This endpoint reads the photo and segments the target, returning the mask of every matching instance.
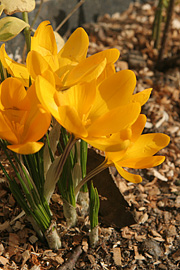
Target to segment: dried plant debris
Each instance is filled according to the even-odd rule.
[[[139,184],[132,184],[122,179],[115,170],[111,170],[112,178],[108,170],[99,175],[98,179],[94,179],[94,184],[99,190],[101,202],[99,232],[99,243],[95,249],[90,248],[88,237],[90,227],[88,217],[79,216],[77,226],[68,230],[62,213],[62,201],[58,194],[54,194],[51,207],[62,241],[62,248],[56,251],[49,250],[46,244],[39,241],[30,225],[25,219],[11,194],[3,174],[0,175],[0,269],[22,269],[43,270],[63,269],[64,265],[72,269],[109,269],[113,270],[118,269],[134,270],[139,269],[149,269],[176,270],[180,269],[180,241],[179,237],[180,231],[180,72],[176,64],[170,69],[166,69],[163,73],[154,69],[158,55],[158,50],[153,48],[152,35],[152,27],[155,9],[154,1],[144,4],[133,3],[123,14],[117,13],[111,16],[107,14],[98,19],[97,23],[92,23],[84,25],[90,37],[90,47],[88,53],[90,55],[108,48],[117,47],[121,53],[120,59],[116,64],[117,70],[131,68],[135,71],[137,78],[136,92],[149,87],[154,88],[150,99],[143,108],[143,112],[147,115],[148,119],[144,132],[162,132],[167,134],[172,138],[169,146],[162,150],[161,154],[166,156],[166,161],[157,168],[139,171],[143,178],[143,182]],[[168,45],[164,57],[172,57],[179,53],[180,19],[180,6],[178,2],[175,9]],[[95,166],[97,161],[102,158],[93,151],[90,156],[90,166]],[[1,155],[2,162],[10,169],[5,157]],[[107,185],[111,186],[108,191]]]

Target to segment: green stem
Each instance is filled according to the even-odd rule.
[[[31,47],[31,38],[30,34],[31,30],[30,32],[30,27],[26,27],[24,30],[25,39],[27,47],[27,53],[30,51]],[[28,13],[27,12],[23,12],[22,15],[24,21],[29,24],[28,15]]]
[[[67,144],[61,156],[59,164],[57,169],[56,174],[55,176],[57,180],[58,180],[62,172],[64,165],[71,150],[73,146],[78,139],[74,137],[74,136],[72,133]]]
[[[93,177],[102,171],[110,166],[111,165],[107,164],[107,160],[105,159],[100,165],[93,170],[83,179],[82,180],[77,186],[75,189],[75,197],[79,191],[85,183],[86,183]]]

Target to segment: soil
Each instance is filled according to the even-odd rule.
[[[88,241],[89,225],[89,219],[79,216],[77,227],[67,230],[62,210],[62,202],[58,192],[53,195],[51,203],[51,208],[57,223],[62,239],[62,248],[56,251],[50,250],[45,243],[40,242],[32,228],[24,216],[18,217],[21,211],[10,192],[6,178],[1,173],[0,184],[0,232],[0,269],[30,269],[34,270],[43,269],[48,270],[59,269],[124,269],[128,270],[143,269],[176,270],[180,269],[180,151],[180,74],[178,60],[169,69],[167,64],[157,71],[158,50],[153,48],[152,29],[155,11],[153,3],[140,4],[134,3],[129,6],[128,10],[121,14],[117,13],[111,16],[107,14],[99,18],[97,23],[91,23],[83,26],[90,37],[89,55],[113,47],[118,48],[122,54],[116,65],[116,70],[131,68],[137,76],[137,86],[134,92],[138,92],[146,88],[153,88],[152,94],[148,102],[144,105],[143,110],[148,119],[144,133],[161,132],[167,134],[172,138],[170,144],[159,153],[166,156],[165,162],[156,168],[136,171],[144,178],[141,184],[134,184],[127,182],[118,175],[115,169],[111,169],[111,175],[108,170],[98,176],[98,180],[93,183],[98,186],[101,202],[99,222],[99,242],[96,248],[91,248]],[[180,17],[180,4],[176,4],[165,53],[163,57],[169,62],[173,56],[179,55]],[[94,163],[98,162],[102,157],[94,151],[90,153],[89,168]],[[1,158],[2,162],[6,165],[6,160],[2,153]],[[107,188],[111,191],[108,195],[103,193]],[[103,184],[108,187],[103,189]],[[108,205],[104,202],[108,200]]]

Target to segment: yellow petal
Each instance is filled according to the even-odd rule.
[[[26,61],[27,61],[27,68],[29,72],[33,79],[35,79],[38,75],[42,75],[47,69],[51,70],[51,68],[48,63],[43,57],[42,55],[35,51],[30,51],[28,54]]]
[[[131,159],[120,161],[119,160],[119,165],[123,167],[127,167],[137,169],[141,169],[154,167],[159,165],[164,162],[165,158],[164,156],[149,156],[151,157],[137,158]]]
[[[128,172],[125,170],[120,166],[116,163],[115,162],[115,166],[121,176],[125,179],[133,183],[138,183],[142,182],[142,179],[140,175],[136,175]]]
[[[78,138],[87,137],[87,133],[88,134],[85,128],[82,123],[82,122],[74,108],[67,106],[61,106],[63,107],[59,107],[59,115],[57,119],[55,116],[54,116],[59,123],[64,127],[71,133],[72,133]]]
[[[8,122],[6,118],[4,118],[4,116],[2,112],[0,112],[0,138],[6,140],[11,143],[16,143],[18,142],[17,138],[13,132],[12,131],[9,125],[8,126]]]
[[[37,152],[43,147],[44,143],[40,142],[29,142],[25,144],[13,145],[8,145],[7,148],[16,153],[25,155],[32,154],[36,153]]]
[[[57,96],[58,94],[59,105],[62,106],[68,105],[69,106],[74,107],[78,114],[81,119],[88,113],[94,101],[96,93],[96,88],[95,81],[90,82],[92,83],[87,83],[81,84],[76,85],[70,88],[66,91],[58,91]]]
[[[35,82],[36,93],[39,100],[44,107],[57,119],[59,118],[58,106],[57,105],[54,99],[54,97],[56,90],[51,83],[48,82],[44,77],[40,76],[38,76]]]
[[[135,142],[141,134],[142,133],[146,123],[146,119],[147,119],[145,115],[144,114],[140,114],[135,123],[131,126],[131,130],[132,134],[131,141]]]
[[[166,146],[167,146],[170,140],[169,136],[159,133],[153,133],[149,134],[145,134],[141,135],[133,145],[129,148],[128,149],[123,159],[127,159],[140,158],[145,157],[152,156],[158,152],[160,150]]]
[[[52,26],[51,26],[49,21],[43,21],[38,27],[34,35],[31,39],[31,50],[39,51],[43,56],[46,56],[50,54],[55,55],[57,54],[57,47],[55,38]]]
[[[10,109],[17,108],[23,110],[27,110],[29,107],[29,103],[27,97],[27,93],[23,85],[22,86],[22,82],[15,78],[8,78],[2,82],[0,89],[0,93],[1,103],[4,107],[5,108]]]
[[[113,108],[114,108],[128,104],[131,100],[132,96],[136,83],[136,78],[134,72],[133,72],[129,70],[123,70],[116,73],[105,80],[99,86],[93,108],[92,109],[92,114],[96,114],[96,117],[101,115]],[[92,117],[91,115],[90,113],[90,117]]]
[[[152,88],[148,88],[150,89],[146,89],[132,96],[132,101],[137,102],[139,102],[141,105],[142,106],[146,103],[150,96],[152,91]]]
[[[130,142],[129,140],[121,141],[115,141],[105,138],[102,137],[98,138],[90,138],[88,137],[83,139],[89,144],[98,149],[107,152],[112,151],[120,151],[127,148],[129,146]]]
[[[70,86],[73,85],[78,82],[90,82],[95,79],[102,73],[106,65],[106,58],[102,59],[93,60],[93,62],[90,58],[90,57],[85,60],[81,62],[70,71],[64,82],[65,87],[66,86]]]
[[[50,125],[51,121],[51,115],[47,112],[44,109],[41,105],[34,104],[33,108],[31,108],[31,109],[25,123],[23,135],[23,142],[28,142],[37,141],[41,139],[44,136],[48,129]]]
[[[0,59],[2,63],[3,66],[7,69],[8,73],[12,75],[12,76],[21,80],[24,86],[28,87],[29,85],[29,73],[25,65],[17,63],[10,58],[7,54],[5,50],[5,44],[3,44],[0,49]]]
[[[60,64],[61,66],[61,58],[66,58],[71,60],[72,61],[76,62],[80,62],[86,58],[88,46],[89,46],[89,41],[87,33],[85,32],[83,28],[77,28],[70,37],[58,54],[58,56]]]
[[[115,67],[114,64],[107,64],[105,68],[101,74],[98,78],[97,81],[97,85],[98,85],[103,81],[112,75],[116,73]]]
[[[120,55],[120,53],[118,49],[114,48],[110,49],[108,49],[97,53],[90,56],[91,57],[86,58],[85,62],[99,62],[103,60],[103,59],[107,59],[106,60],[107,65],[112,66],[112,64],[114,64],[118,59]]]
[[[88,128],[88,132],[89,136],[105,136],[114,133],[119,132],[119,131],[124,129],[133,124],[136,120],[140,112],[140,104],[138,103],[131,103],[126,106],[121,106],[114,109],[108,112],[104,115],[103,115],[93,122]],[[92,118],[95,119],[95,117]]]

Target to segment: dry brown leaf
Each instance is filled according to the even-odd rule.
[[[121,258],[122,260],[121,255],[121,251],[119,247],[115,247],[114,249],[113,247],[113,257],[114,261],[117,266],[121,266],[122,264]]]
[[[0,256],[0,264],[4,265],[4,266],[10,261],[8,259],[2,256]],[[1,268],[0,267],[0,269],[1,269]]]
[[[30,257],[30,253],[29,250],[26,250],[21,254],[22,258],[22,262],[21,267],[25,266],[24,265]]]
[[[10,0],[1,0],[1,3],[0,8],[3,8],[5,13],[8,15],[10,15],[17,12],[28,12],[32,11],[35,7],[35,0],[18,0],[14,1]]]
[[[8,247],[9,256],[11,257],[16,254],[18,249],[17,249],[19,245],[19,237],[18,235],[14,233],[10,233],[9,236],[9,249]]]
[[[89,247],[87,238],[84,238],[82,241],[82,248],[84,252],[87,252]]]
[[[139,248],[135,245],[134,246],[135,259],[138,260],[146,260],[146,258],[141,254],[139,254],[138,249]]]
[[[0,224],[0,231],[4,231],[5,230],[9,227],[10,223],[9,221],[6,221],[2,224]]]
[[[148,219],[149,217],[147,213],[146,213],[142,215],[139,220],[139,224],[141,224],[145,223]]]

